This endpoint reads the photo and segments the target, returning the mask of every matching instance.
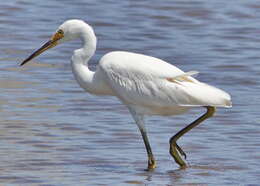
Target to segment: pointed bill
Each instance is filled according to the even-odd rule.
[[[23,61],[20,65],[21,66],[28,62],[29,61],[42,53],[47,50],[57,45],[52,41],[50,39],[49,41],[45,43],[42,47],[37,50],[31,55]]]
[[[45,51],[56,46],[58,44],[57,41],[64,37],[63,31],[61,30],[58,31],[58,32],[53,35],[49,41],[45,43],[42,47],[37,50],[31,55],[23,61],[20,65],[21,66],[28,62]]]

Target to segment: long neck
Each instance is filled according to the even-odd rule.
[[[89,25],[85,25],[84,27],[80,27],[79,36],[79,37],[82,41],[83,45],[83,47],[74,51],[74,53],[72,57],[72,63],[75,64],[81,64],[87,66],[88,66],[88,62],[93,55],[95,54],[97,41],[96,37],[93,30]]]
[[[81,31],[80,32],[80,36],[79,36],[83,43],[83,47],[74,51],[71,62],[72,70],[75,77],[75,78],[82,88],[91,93],[98,94],[109,94],[110,91],[109,91],[107,87],[104,83],[103,78],[94,72],[88,69],[88,62],[94,54],[96,49],[96,42],[97,44],[96,37],[94,33],[94,32],[90,26],[86,25],[86,27],[83,27]]]

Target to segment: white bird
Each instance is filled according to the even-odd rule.
[[[186,155],[182,149],[176,143],[180,137],[209,117],[213,116],[216,107],[231,107],[231,98],[229,94],[219,89],[201,82],[190,76],[198,72],[191,71],[189,72],[184,72],[178,68],[160,59],[153,57],[140,54],[122,51],[116,51],[108,53],[100,59],[96,72],[89,71],[88,62],[94,54],[96,50],[97,39],[91,26],[81,20],[74,19],[66,21],[60,26],[48,42],[21,63],[23,65],[46,50],[64,42],[80,38],[83,42],[82,48],[75,50],[72,56],[71,61],[72,71],[77,81],[82,88],[91,94],[116,96],[126,105],[140,130],[147,151],[148,159],[148,170],[152,170],[157,166],[149,143],[144,121],[144,115],[162,115],[167,116],[172,115],[181,114],[194,107],[204,107],[207,109],[206,113],[180,131],[170,139],[170,153],[181,168],[187,167],[187,162],[181,157],[184,156],[186,160]]]

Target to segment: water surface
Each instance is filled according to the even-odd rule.
[[[258,185],[260,181],[260,119],[259,115],[260,91],[260,39],[259,35],[260,25],[260,2],[255,0],[250,1],[234,0],[226,1],[222,0],[214,1],[199,0],[193,1],[178,0],[174,1],[119,1],[111,0],[103,1],[85,0],[43,1],[12,0],[0,2],[0,73],[0,114],[1,118],[0,133],[0,183],[4,185],[10,184],[25,185]],[[168,140],[172,135],[202,114],[205,110],[197,108],[182,116],[170,117],[151,117],[147,119],[147,126],[152,147],[159,166],[154,172],[146,172],[146,152],[138,130],[127,110],[115,97],[98,97],[85,93],[77,84],[72,75],[69,62],[72,51],[81,45],[78,41],[65,44],[47,52],[22,68],[17,65],[35,49],[45,42],[62,22],[71,18],[79,18],[85,20],[94,27],[98,40],[98,50],[90,65],[93,70],[102,54],[115,50],[125,50],[142,53],[161,58],[177,66],[185,71],[196,70],[200,71],[198,79],[224,89],[233,96],[233,109],[219,109],[215,117],[208,120],[181,139],[179,143],[187,153],[189,163],[191,167],[181,171],[168,153]]]

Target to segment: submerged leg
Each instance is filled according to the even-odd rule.
[[[136,113],[133,109],[129,108],[130,112],[132,115],[141,133],[146,149],[148,157],[148,166],[147,170],[153,170],[156,166],[156,162],[153,155],[151,147],[149,143],[149,142],[147,134],[144,123],[143,115],[140,115]]]
[[[200,124],[203,121],[210,117],[212,117],[215,112],[216,108],[211,106],[207,106],[207,112],[196,120],[178,132],[178,133],[171,137],[170,142],[170,153],[173,157],[176,163],[178,163],[181,168],[186,168],[187,166],[185,162],[181,157],[180,155],[183,155],[185,158],[186,160],[186,155],[182,149],[176,143],[178,139],[193,128]]]
[[[148,157],[148,168],[146,169],[150,170],[154,169],[156,166],[156,162],[153,155],[149,142],[147,134],[145,130],[139,127],[141,133],[146,149]]]

